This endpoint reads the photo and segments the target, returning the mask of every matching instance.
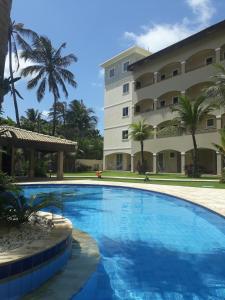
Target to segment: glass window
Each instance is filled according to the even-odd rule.
[[[170,158],[175,158],[175,153],[174,152],[170,152]]]
[[[123,64],[123,72],[127,72],[128,71],[129,61],[128,61],[124,63]]]
[[[177,69],[173,71],[173,76],[177,76],[178,74],[178,70]]]
[[[127,83],[123,85],[123,94],[129,93],[129,83]]]
[[[115,73],[115,69],[113,68],[109,70],[109,75],[110,79],[112,77],[114,77]]]
[[[136,105],[135,107],[135,111],[136,113],[140,113],[140,105]]]
[[[165,100],[161,100],[160,103],[160,107],[165,107]]]
[[[165,74],[162,74],[161,76],[161,80],[164,80],[166,78]]]
[[[123,130],[122,133],[122,138],[123,140],[128,139],[128,130]]]
[[[122,115],[123,117],[128,116],[129,108],[128,107],[124,107],[122,111]]]
[[[208,57],[206,60],[206,64],[208,65],[213,63],[213,58],[212,57]]]
[[[178,96],[174,96],[176,97],[173,97],[173,103],[174,105],[178,104],[179,99]]]
[[[210,119],[208,119],[207,122],[207,127],[214,127],[214,119],[212,118]]]

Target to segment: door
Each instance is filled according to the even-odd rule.
[[[158,156],[158,170],[159,172],[163,172],[164,170],[164,158],[163,153],[159,153]]]
[[[122,170],[123,168],[123,154],[117,154],[116,157],[116,169],[118,170]]]

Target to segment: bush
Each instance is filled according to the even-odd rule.
[[[88,166],[80,163],[75,166],[75,171],[78,172],[83,172],[90,171],[92,169],[91,166]]]
[[[220,183],[225,183],[225,169],[224,167],[221,174]]]

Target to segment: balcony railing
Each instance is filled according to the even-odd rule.
[[[173,126],[169,126],[162,129],[159,129],[159,130],[156,135],[157,138],[165,138],[170,137],[181,136],[183,131],[181,130],[183,129]]]

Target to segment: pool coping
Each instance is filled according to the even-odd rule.
[[[96,270],[100,259],[100,254],[98,246],[96,241],[88,234],[84,232],[74,228],[72,236],[74,240],[72,248],[72,255],[70,259],[64,269],[53,277],[36,290],[29,294],[22,299],[27,300],[63,300],[69,300],[72,296],[76,294],[83,288],[90,277]]]

